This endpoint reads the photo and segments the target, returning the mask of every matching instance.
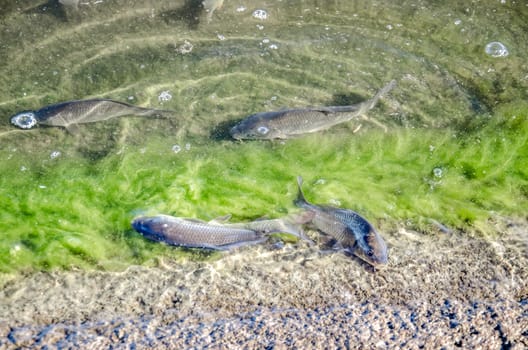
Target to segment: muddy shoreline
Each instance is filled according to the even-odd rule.
[[[212,262],[191,262],[161,261],[156,268],[133,266],[122,272],[78,271],[38,273],[5,282],[0,293],[0,348],[57,346],[128,347],[176,346],[225,348],[245,346],[252,347],[385,347],[404,346],[411,348],[463,347],[524,348],[528,346],[528,222],[524,219],[495,223],[501,238],[492,239],[453,234],[426,235],[401,228],[385,236],[390,249],[390,263],[385,269],[374,271],[359,261],[337,253],[323,253],[315,247],[289,245],[272,251],[269,247],[253,247],[227,254]]]

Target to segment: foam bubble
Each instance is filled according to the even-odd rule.
[[[168,101],[172,99],[172,95],[171,95],[170,91],[166,90],[164,91],[162,91],[158,96],[158,101],[160,102],[164,102]]]
[[[50,159],[55,159],[61,156],[61,152],[59,151],[52,151],[50,154]]]
[[[499,42],[491,42],[486,45],[485,50],[486,54],[487,54],[493,57],[503,57],[508,56],[509,52],[505,45]]]
[[[266,10],[260,9],[256,9],[252,14],[253,17],[261,20],[265,20],[268,18],[268,14]]]

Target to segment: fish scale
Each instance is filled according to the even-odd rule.
[[[215,224],[209,224],[201,221],[185,219],[164,215],[159,215],[151,217],[144,217],[136,218],[131,225],[137,230],[148,238],[158,241],[163,241],[169,244],[191,247],[220,247],[236,243],[258,241],[263,237],[255,231],[237,227],[228,227]]]

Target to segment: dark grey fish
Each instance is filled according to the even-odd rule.
[[[363,115],[375,106],[380,98],[391,90],[395,85],[397,81],[393,80],[377,93],[373,98],[358,104],[349,106],[335,106],[301,109],[290,109],[272,112],[263,112],[251,115],[241,121],[230,130],[231,136],[236,139],[284,139],[303,134],[315,132],[327,129],[337,124],[342,123]]]
[[[336,208],[336,207],[315,205],[308,202],[305,198],[302,189],[302,177],[297,176],[299,192],[295,204],[314,213],[312,224],[319,230],[325,234],[332,236],[344,250],[357,256],[371,265],[386,264],[388,259],[387,247],[383,239],[369,222],[361,216],[352,210]]]
[[[247,223],[241,223],[227,224],[214,220],[208,223],[200,220],[182,218],[165,215],[159,215],[147,217],[138,217],[132,221],[132,227],[148,239],[159,241],[172,245],[195,248],[202,248],[218,250],[225,250],[242,246],[261,243],[267,240],[269,234],[282,232],[292,234],[300,238],[306,239],[299,224],[309,221],[313,215],[302,214],[297,216],[290,216],[282,219],[266,220],[260,220]]]
[[[131,105],[126,103],[105,99],[89,99],[64,102],[47,106],[35,111],[25,111],[18,113],[10,118],[12,124],[22,129],[31,129],[38,125],[57,126],[68,128],[78,124],[96,122],[127,115],[144,116],[161,116],[172,112],[163,110],[149,109]]]

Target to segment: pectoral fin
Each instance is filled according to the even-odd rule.
[[[78,124],[72,124],[65,126],[66,131],[70,134],[73,135],[79,135],[80,131]]]

